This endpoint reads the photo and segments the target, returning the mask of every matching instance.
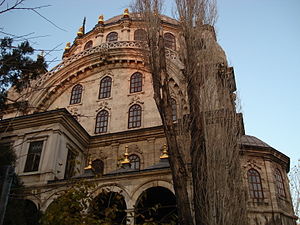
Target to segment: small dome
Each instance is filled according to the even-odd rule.
[[[252,146],[261,147],[270,148],[272,147],[261,140],[253,136],[247,135],[243,135],[240,140],[240,144],[248,146]]]

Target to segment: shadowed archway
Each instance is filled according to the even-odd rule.
[[[107,191],[103,190],[94,200],[90,208],[90,209],[94,215],[102,221],[109,222],[114,225],[125,225],[126,223],[126,203],[123,196],[119,193],[110,191]]]
[[[176,200],[175,196],[171,191],[166,188],[162,187],[151,187],[143,192],[139,197],[136,204],[135,209],[135,224],[143,224],[146,222],[155,222],[162,225],[165,224],[178,224],[177,219],[177,215]]]

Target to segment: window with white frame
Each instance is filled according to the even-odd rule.
[[[41,155],[43,147],[43,141],[32,141],[34,142],[30,142],[28,151],[25,165],[24,172],[31,172],[38,171],[41,157]]]

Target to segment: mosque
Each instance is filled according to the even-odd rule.
[[[154,216],[157,220],[168,223],[176,213],[176,200],[173,187],[165,136],[160,116],[153,98],[153,90],[151,76],[145,67],[141,53],[144,47],[146,32],[140,25],[141,19],[125,10],[123,14],[107,20],[100,16],[98,22],[92,30],[87,33],[81,26],[73,43],[67,43],[63,56],[62,62],[49,71],[42,75],[20,94],[11,89],[9,93],[9,99],[17,100],[17,104],[12,102],[2,114],[0,125],[1,135],[0,146],[12,146],[17,155],[16,172],[22,180],[28,193],[26,199],[29,209],[46,211],[57,196],[57,192],[63,190],[70,179],[77,178],[90,180],[98,184],[93,193],[96,199],[101,198],[101,190],[105,188],[114,196],[119,196],[119,208],[124,209],[116,218],[116,224],[141,224],[149,215],[135,216],[135,213],[143,207],[150,207],[156,204],[163,206]],[[287,156],[256,137],[244,133],[240,140],[240,152],[244,183],[248,188],[248,217],[251,225],[265,225],[272,221],[276,224],[289,225],[295,224],[296,218],[293,211],[287,174],[291,163]],[[179,30],[178,21],[162,15],[163,33],[165,42],[167,62],[170,69],[170,86],[172,97],[172,111],[174,123],[189,115],[185,80],[181,76],[182,63],[178,55],[179,43]],[[221,56],[227,66],[225,53],[220,47]],[[234,69],[228,66],[227,71],[234,77]]]

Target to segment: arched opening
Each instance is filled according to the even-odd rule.
[[[78,84],[74,86],[71,92],[70,104],[77,104],[81,102],[82,92],[83,88],[82,85]]]
[[[110,191],[110,192],[103,190],[94,200],[91,205],[90,209],[92,214],[96,216],[99,220],[103,220],[108,219],[110,220],[111,224],[122,225],[120,224],[125,225],[126,223],[126,203],[123,196],[119,193]]]
[[[139,156],[135,154],[131,154],[128,158],[130,161],[130,165],[132,169],[134,169],[139,170],[140,168],[140,158]]]
[[[34,203],[30,200],[13,199],[9,201],[7,206],[5,215],[4,222],[3,224],[10,225],[18,224],[31,225],[38,225],[39,223],[40,216],[41,216],[40,212]]]
[[[134,128],[141,127],[141,123],[142,109],[140,105],[136,104],[135,104],[129,108],[128,121],[128,128]]]
[[[96,134],[101,133],[106,133],[108,128],[108,120],[109,114],[106,110],[102,110],[97,114],[96,119],[95,132]]]
[[[264,199],[264,197],[262,185],[261,179],[260,175],[258,171],[254,169],[249,169],[247,173],[248,179],[249,189],[250,195],[252,199],[260,200]]]
[[[110,32],[106,37],[106,41],[109,42],[113,42],[118,40],[118,33],[116,32]]]
[[[278,170],[280,169],[276,169],[275,172],[275,179],[277,194],[280,196],[285,198],[286,197],[284,184],[283,179],[283,178],[280,171]]]
[[[88,49],[93,47],[93,41],[91,40],[87,42],[84,47],[84,50]]]
[[[93,161],[92,162],[92,167],[94,171],[94,173],[96,173],[98,175],[103,175],[104,169],[104,162],[102,160],[98,159],[97,159]]]
[[[138,72],[137,72],[133,74],[130,79],[130,93],[133,93],[142,91],[142,74]]]
[[[143,224],[150,221],[155,222],[158,224],[177,224],[177,220],[178,216],[177,215],[176,200],[175,196],[171,191],[166,188],[162,187],[151,187],[143,192],[138,199],[135,208],[135,224]]]
[[[164,36],[165,47],[168,48],[173,49],[171,50],[176,50],[176,43],[175,36],[173,34],[169,33],[165,33]]]
[[[143,29],[137,29],[134,33],[134,40],[141,41],[146,41],[147,39],[147,32]]]
[[[101,81],[100,84],[99,99],[109,98],[111,95],[112,78],[108,76],[104,77]]]

